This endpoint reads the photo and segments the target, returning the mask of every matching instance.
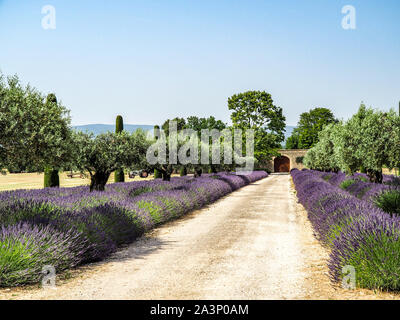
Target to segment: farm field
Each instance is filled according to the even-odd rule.
[[[243,318],[260,313],[271,314],[269,300],[400,300],[400,99],[398,83],[400,48],[398,44],[400,1],[365,0],[347,4],[342,1],[252,1],[116,1],[112,3],[68,2],[14,1],[0,0],[1,29],[0,74],[0,300],[122,300],[134,318],[195,318],[200,316]],[[316,314],[314,307],[306,314]],[[10,311],[16,313],[14,301]]]
[[[13,174],[7,173],[7,175],[0,175],[0,191],[14,190],[23,189],[39,189],[43,188],[43,183],[44,173],[25,173]],[[61,172],[60,175],[60,187],[67,187],[86,186],[90,184],[90,179],[88,178],[81,179],[80,177],[76,176],[72,179],[67,176],[68,172]],[[127,182],[148,180],[152,180],[154,178],[152,176],[145,178],[141,178],[136,176],[134,179],[130,179],[127,174],[125,177],[125,181]],[[396,174],[395,170],[390,171],[384,167],[383,172],[385,174]],[[114,173],[112,173],[107,183],[114,183]],[[174,174],[173,177],[177,177],[179,175]]]
[[[221,199],[205,208],[197,210],[183,218],[166,224],[144,235],[134,243],[118,251],[104,261],[86,266],[73,271],[70,279],[58,279],[58,290],[44,290],[33,286],[26,288],[0,289],[0,299],[211,299],[400,299],[398,295],[382,292],[374,292],[366,289],[346,290],[331,284],[326,263],[329,253],[313,236],[313,231],[305,210],[297,201],[290,175],[273,175],[265,179],[255,182]]]
[[[388,175],[399,175],[399,170],[394,170],[396,169],[390,170],[386,168],[383,168],[382,170],[383,174]]]
[[[39,189],[43,188],[44,173],[22,173],[12,174],[8,173],[5,175],[0,175],[0,191],[12,190],[23,189]],[[90,179],[87,177],[83,179],[76,175],[72,178],[67,177],[68,172],[63,172],[59,174],[60,176],[60,187],[72,187],[88,185],[90,184]],[[146,178],[135,177],[134,179],[130,179],[127,174],[125,176],[125,181],[129,182],[134,181],[138,181],[152,179],[152,177]],[[108,183],[114,183],[114,173],[112,173],[109,178]]]

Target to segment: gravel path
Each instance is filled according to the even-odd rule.
[[[339,290],[333,290],[326,275],[325,260],[326,252],[313,237],[311,228],[292,191],[290,175],[273,175],[267,178],[245,187],[203,209],[196,211],[177,221],[164,225],[149,233],[128,247],[119,251],[106,261],[81,268],[74,272],[72,279],[65,281],[58,281],[57,289],[25,289],[0,290],[0,298],[5,299],[271,299],[340,298],[344,294]]]

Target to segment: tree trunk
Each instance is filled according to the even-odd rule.
[[[202,169],[198,167],[196,167],[195,170],[194,176],[195,178],[200,177],[202,173]]]
[[[111,173],[101,172],[94,172],[96,173],[91,176],[90,190],[91,192],[95,190],[96,191],[103,191],[105,190],[105,186],[109,178],[110,174]]]
[[[164,171],[162,174],[162,180],[165,181],[170,181],[171,175],[170,173]]]
[[[173,172],[173,168],[172,165],[168,165],[166,166],[162,166],[162,169],[161,167],[160,171],[162,175],[162,180],[165,181],[170,181],[172,172]]]
[[[367,169],[367,175],[372,183],[377,183],[382,184],[383,180],[383,177],[382,170],[380,171],[375,170]]]

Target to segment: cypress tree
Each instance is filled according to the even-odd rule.
[[[162,174],[158,169],[154,169],[154,179],[157,179],[162,178]],[[156,140],[159,138],[157,136],[160,129],[161,128],[157,125],[155,125],[154,128],[154,133],[153,133]]]
[[[55,170],[51,168],[47,167],[44,171],[44,186],[45,188],[52,187],[59,187],[60,182],[59,179],[59,174],[58,170]]]
[[[162,178],[162,174],[161,173],[158,169],[154,169],[154,179]]]
[[[125,176],[123,168],[116,170],[114,174],[114,181],[117,182],[125,182]],[[124,129],[123,123],[123,119],[121,115],[118,115],[116,119],[116,128],[115,132],[117,133],[121,133]]]
[[[114,132],[118,133],[122,132],[124,130],[123,119],[121,115],[118,115],[116,119],[116,131]]]
[[[186,166],[182,166],[180,169],[180,176],[186,176],[187,174],[187,170]]]
[[[50,187],[58,187],[60,186],[59,173],[58,169],[55,169],[51,167],[46,167],[44,171],[44,186],[45,188]],[[52,103],[56,103],[57,105],[57,99],[55,95],[56,94],[51,93],[47,96],[46,103],[47,104]]]
[[[157,141],[158,137],[157,136],[160,130],[160,127],[157,125],[155,125],[154,128],[154,136]]]

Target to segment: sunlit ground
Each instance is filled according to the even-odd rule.
[[[38,189],[43,188],[44,173],[26,173],[12,174],[8,173],[5,175],[0,175],[0,191],[22,189]],[[72,178],[67,177],[68,172],[60,173],[60,187],[71,187],[85,185],[89,185],[90,181],[88,178],[83,179],[79,177],[79,174],[77,174]],[[149,179],[153,179],[153,176],[146,178],[135,177],[134,179],[130,179],[126,174],[125,179],[126,182],[133,181],[139,181]],[[114,183],[114,174],[112,174],[109,179],[109,183]]]
[[[21,189],[38,189],[43,188],[44,173],[28,173],[12,174],[8,173],[5,175],[0,175],[0,191],[12,190]],[[89,185],[90,181],[88,178],[83,179],[79,177],[79,174],[77,174],[72,178],[67,177],[68,172],[60,173],[60,187],[72,187],[84,185]],[[146,178],[135,177],[134,179],[130,179],[126,174],[125,179],[126,182],[135,181],[149,180],[153,179],[153,175]],[[383,171],[384,174],[395,174],[395,171],[390,171],[384,168]],[[112,174],[109,179],[108,183],[114,183],[114,174]]]
[[[399,170],[393,170],[391,171],[386,168],[383,168],[383,174],[392,174],[399,175]]]

